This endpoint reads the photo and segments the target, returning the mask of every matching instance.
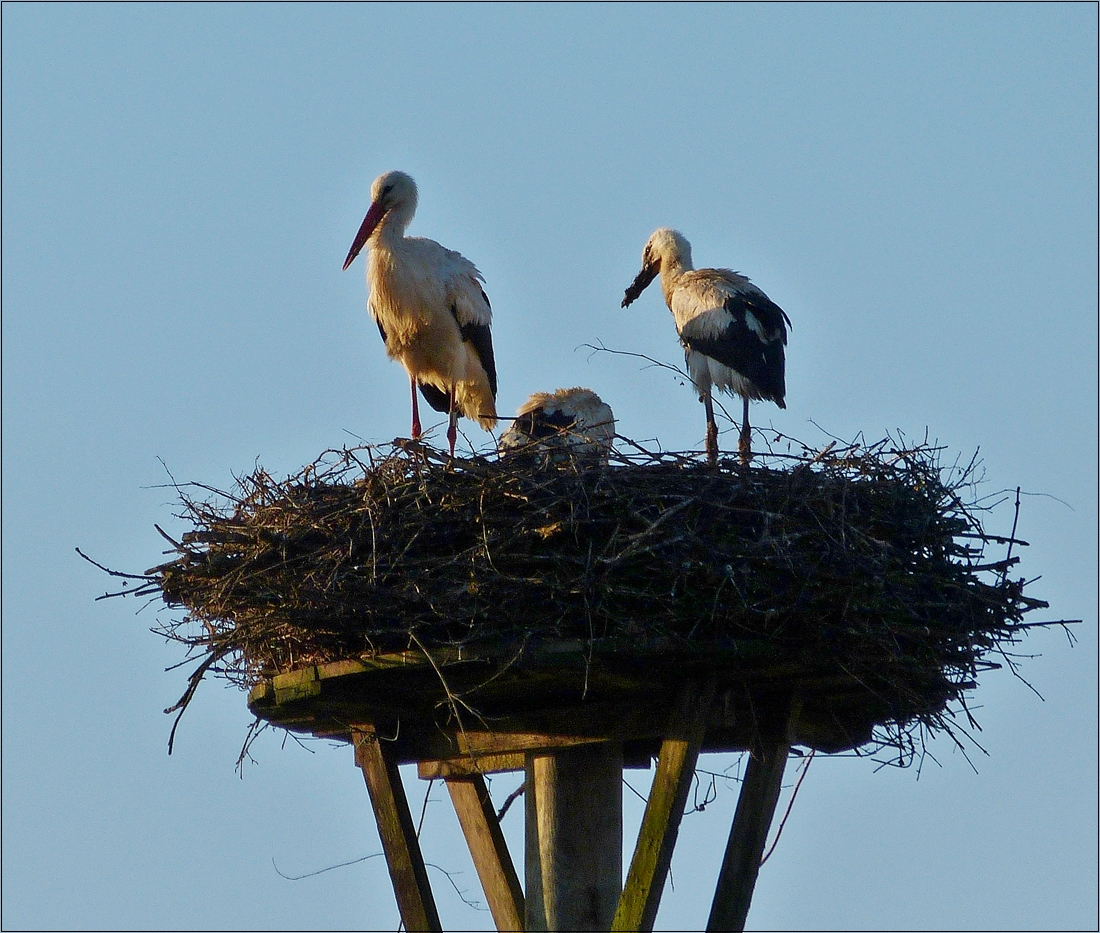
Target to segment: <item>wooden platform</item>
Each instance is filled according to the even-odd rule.
[[[832,752],[868,742],[881,709],[863,684],[830,672],[784,669],[734,643],[686,652],[666,644],[626,645],[559,641],[491,653],[456,650],[409,651],[309,666],[271,678],[252,689],[248,707],[258,716],[286,729],[351,742],[369,790],[396,897],[407,930],[442,930],[397,765],[416,762],[421,779],[445,779],[498,930],[578,930],[646,931],[653,928],[698,756],[703,751],[751,751],[707,930],[743,930],[791,743]],[[523,769],[526,777],[526,891],[522,888],[481,775]],[[656,758],[656,774],[624,885],[618,860],[622,842],[621,767],[649,766]]]
[[[601,741],[622,742],[627,763],[645,761],[657,754],[668,714],[685,682],[714,678],[716,692],[705,727],[702,752],[744,751],[754,747],[760,710],[774,706],[778,697],[793,696],[795,704],[790,733],[791,744],[831,753],[868,743],[873,727],[889,717],[889,710],[860,683],[834,672],[775,665],[735,644],[689,651],[658,643],[630,646],[560,641],[490,653],[455,649],[404,652],[310,666],[275,677],[256,686],[249,695],[249,709],[257,716],[289,730],[351,742],[353,724],[372,723],[398,763],[420,763],[422,776],[447,776],[475,755],[480,773],[523,769],[523,752]]]

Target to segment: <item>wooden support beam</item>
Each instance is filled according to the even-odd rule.
[[[463,777],[447,777],[446,785],[468,845],[491,912],[498,931],[511,931],[521,933],[524,929],[524,899],[523,892],[484,779],[477,774]]]
[[[432,780],[521,771],[525,768],[525,753],[533,749],[524,748],[520,750],[494,754],[478,754],[474,756],[460,756],[441,759],[426,759],[417,762],[418,777],[423,780]],[[636,742],[623,748],[623,768],[650,770],[652,757],[659,749],[658,745],[648,748],[649,742]],[[544,741],[540,747],[544,750],[551,744]]]
[[[594,735],[501,732],[486,732],[471,730],[460,731],[457,736],[459,750],[463,756],[485,756],[503,754],[516,751],[550,751],[557,748],[566,748],[587,744],[600,744],[608,742],[608,730],[604,728],[604,734]]]
[[[356,763],[363,773],[370,796],[401,917],[407,933],[441,933],[442,930],[397,764],[387,756],[375,732],[368,726],[354,726],[352,731]]]
[[[769,829],[777,805],[790,746],[789,739],[790,703],[787,699],[768,724],[762,727],[759,742],[752,752],[745,773],[707,927],[708,933],[723,931],[743,933]]]
[[[528,753],[525,792],[525,929],[529,931],[605,931],[609,929],[622,888],[622,745],[609,742]]]
[[[417,762],[418,777],[422,780],[448,779],[523,770],[525,766],[525,756],[523,751],[472,757],[456,757],[445,759],[430,759]]]
[[[704,685],[689,684],[682,692],[671,716],[660,751],[657,767],[627,879],[611,927],[611,931],[640,931],[646,933],[653,928],[705,730],[708,712],[716,689],[712,681]]]

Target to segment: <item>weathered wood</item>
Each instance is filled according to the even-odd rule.
[[[583,745],[548,753],[528,753],[526,773],[525,926],[528,931],[607,931],[610,927],[621,891],[622,849],[622,750],[617,743]]]
[[[788,726],[790,715],[790,702],[775,712],[770,722],[762,727],[760,738],[748,763],[719,877],[707,928],[708,933],[723,931],[739,933],[744,930],[766,840],[778,800],[790,746]]]
[[[522,750],[497,753],[423,760],[417,762],[418,777],[423,780],[433,780],[474,775],[485,775],[525,770],[526,752],[533,749],[526,748]],[[623,745],[623,769],[651,770],[652,760],[659,752],[659,745],[649,749],[649,740]],[[553,742],[549,739],[536,744],[539,749],[554,748]]]
[[[659,755],[658,764],[626,882],[611,927],[611,931],[651,931],[655,921],[704,733],[715,687],[712,681],[703,685],[691,684],[684,689],[672,714]]]
[[[485,782],[479,774],[463,777],[449,777],[446,782],[454,807],[467,842],[492,915],[498,931],[517,931],[521,933],[524,929],[524,895]]]
[[[498,754],[489,754],[472,757],[467,756],[444,759],[428,760],[417,762],[418,777],[423,780],[446,779],[524,770],[525,764],[525,756],[523,751]]]
[[[459,749],[463,755],[489,755],[504,754],[516,751],[538,751],[572,747],[587,744],[604,744],[607,740],[607,736],[595,736],[564,734],[519,732],[483,732],[465,729],[456,736]],[[613,723],[608,726],[609,730],[615,728]]]
[[[795,689],[803,699],[801,712],[792,724],[791,742],[832,753],[869,742],[874,724],[895,716],[897,711],[858,680],[823,665],[820,669],[758,655],[760,639],[684,650],[667,643],[602,641],[594,654],[591,646],[570,642],[481,653],[464,649],[399,653],[313,665],[278,675],[253,687],[248,706],[258,717],[290,730],[351,741],[349,723],[372,723],[395,740],[386,749],[402,763],[512,752],[550,746],[544,736],[559,744],[588,741],[647,742],[655,755],[667,715],[683,682],[716,673],[725,702],[713,705],[703,752],[743,750],[753,747],[755,710],[770,704],[776,693]],[[479,715],[461,723],[452,715],[441,671],[451,692],[472,699]]]
[[[370,726],[354,726],[353,733],[356,763],[362,771],[368,788],[401,917],[407,933],[434,933],[442,930],[397,764],[387,756],[377,736]]]

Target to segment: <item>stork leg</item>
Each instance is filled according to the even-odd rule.
[[[458,413],[456,407],[455,388],[452,384],[449,395],[449,424],[447,434],[450,457],[454,457],[455,448],[457,437],[457,427]]]
[[[708,390],[703,397],[707,419],[706,450],[709,465],[718,466],[718,430],[714,415],[711,395]]]
[[[748,396],[744,396],[743,422],[739,439],[739,452],[742,463],[747,466],[752,458],[751,448],[751,431],[749,421],[749,400]]]
[[[419,416],[417,393],[417,385],[415,377],[410,377],[412,400],[412,417],[411,436],[413,440],[418,440],[422,432],[422,428]]]

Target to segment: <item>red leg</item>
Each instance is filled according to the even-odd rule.
[[[410,376],[412,400],[412,419],[411,436],[413,440],[417,440],[421,437],[422,429],[418,409],[417,388],[416,379]]]
[[[449,425],[447,433],[450,455],[453,459],[457,437],[457,426],[458,414],[456,409],[455,390],[454,386],[452,385],[449,398]]]

